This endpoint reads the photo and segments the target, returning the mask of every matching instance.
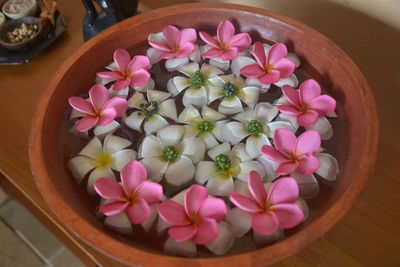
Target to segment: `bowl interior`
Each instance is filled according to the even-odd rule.
[[[138,263],[153,253],[160,255],[146,263],[162,261],[166,263],[176,262],[176,258],[163,255],[161,243],[154,243],[138,231],[135,238],[127,238],[107,230],[95,215],[96,203],[87,195],[83,188],[78,186],[64,165],[66,161],[80,150],[82,144],[71,146],[70,137],[66,130],[67,97],[84,94],[93,85],[96,72],[100,71],[112,61],[113,51],[118,48],[127,49],[131,55],[146,54],[148,34],[160,32],[164,26],[170,24],[182,27],[193,27],[200,31],[214,33],[220,21],[227,19],[233,22],[237,31],[250,33],[253,41],[264,41],[269,43],[282,42],[288,46],[288,50],[297,54],[301,61],[301,67],[307,75],[317,80],[327,92],[337,100],[338,119],[333,120],[334,137],[326,143],[328,152],[336,157],[339,163],[340,173],[334,186],[321,184],[321,194],[308,202],[312,211],[309,221],[288,233],[289,238],[268,247],[255,250],[245,239],[238,247],[234,247],[227,259],[250,259],[254,263],[271,263],[295,253],[322,235],[348,211],[361,191],[373,166],[364,169],[365,153],[375,150],[376,140],[371,138],[371,131],[376,131],[376,122],[366,106],[371,101],[367,85],[353,62],[334,44],[323,36],[303,25],[281,16],[262,10],[232,5],[223,6],[210,4],[194,4],[181,8],[172,7],[131,18],[110,28],[81,47],[56,73],[38,109],[39,118],[35,120],[32,134],[31,161],[37,184],[49,206],[64,224],[84,240],[101,251],[125,262]],[[166,88],[164,84],[159,84],[160,89]]]
[[[36,22],[36,18],[34,17],[25,17],[16,20],[12,20],[8,22],[2,27],[0,29],[0,43],[3,47],[8,48],[10,49],[15,48],[19,49],[26,48],[36,42],[38,38],[40,38],[41,34],[43,31],[43,26],[40,24]],[[38,25],[38,31],[36,35],[31,39],[16,43],[11,43],[7,37],[7,33],[13,31],[16,27],[20,27],[23,23],[30,25],[34,24]]]

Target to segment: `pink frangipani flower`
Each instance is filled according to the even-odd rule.
[[[300,126],[309,127],[313,126],[317,122],[318,118],[329,115],[335,110],[336,106],[336,101],[331,97],[327,95],[321,95],[321,89],[319,84],[313,79],[305,80],[300,86],[298,91],[289,85],[285,85],[282,87],[282,91],[285,97],[290,103],[289,105],[279,105],[278,108],[282,113],[293,116],[297,116],[297,122]]]
[[[206,189],[200,185],[192,185],[185,194],[184,201],[184,206],[172,200],[167,200],[161,203],[158,207],[158,213],[163,220],[172,226],[170,227],[168,232],[170,237],[177,242],[183,242],[191,240],[198,244],[207,244],[213,241],[218,235],[218,223],[224,219],[227,211],[225,203],[222,199],[209,197]]]
[[[295,68],[295,63],[288,59],[286,57],[288,53],[286,46],[282,43],[277,43],[273,45],[269,48],[267,53],[265,53],[264,47],[261,42],[256,42],[253,46],[252,53],[256,60],[258,64],[253,64],[242,68],[240,72],[243,76],[251,78],[258,78],[261,83],[266,84],[273,84],[277,82],[282,78],[286,78],[290,76],[293,72]]]
[[[181,31],[172,25],[167,25],[163,30],[163,36],[166,43],[162,43],[153,41],[147,41],[151,46],[156,49],[163,52],[160,56],[161,59],[182,58],[188,57],[195,49],[195,43],[197,36],[195,29],[191,28],[186,28]]]
[[[200,32],[199,34],[202,40],[209,45],[213,47],[204,53],[203,56],[207,58],[221,57],[224,61],[235,59],[239,52],[243,51],[249,47],[251,43],[251,36],[247,33],[240,33],[235,35],[235,29],[233,25],[230,21],[226,20],[220,23],[217,30],[217,41],[215,39],[205,32]]]
[[[263,235],[272,235],[278,228],[282,228],[286,229],[295,227],[303,221],[304,214],[299,205],[294,203],[298,199],[299,189],[296,180],[290,177],[281,178],[274,182],[268,192],[266,190],[260,176],[256,171],[252,171],[249,175],[248,182],[248,188],[252,196],[252,198],[235,192],[230,193],[230,200],[240,209],[252,214],[252,227],[254,231]]]
[[[144,166],[138,161],[131,161],[121,170],[121,184],[112,179],[106,178],[100,178],[95,182],[94,187],[97,193],[103,198],[112,202],[100,206],[99,210],[107,216],[114,216],[120,214],[121,212],[125,212],[129,220],[134,224],[140,224],[146,221],[150,217],[151,213],[150,205],[160,202],[163,193],[163,189],[161,185],[153,182],[147,181],[147,172]]]
[[[106,87],[99,84],[95,84],[89,91],[89,101],[79,97],[74,96],[69,98],[69,104],[76,110],[82,113],[83,118],[78,121],[75,126],[75,129],[81,132],[84,132],[89,130],[98,124],[101,125],[107,125],[113,121],[116,118],[122,116],[126,112],[128,104],[126,99],[118,97],[109,98],[109,93]]]
[[[315,155],[320,149],[321,141],[319,133],[314,130],[310,130],[303,132],[297,139],[294,133],[286,129],[282,128],[276,130],[274,136],[274,141],[275,147],[266,145],[262,146],[262,152],[265,157],[280,164],[278,168],[275,172],[280,175],[286,175],[295,172],[295,171],[301,174],[310,175],[318,170],[320,163],[318,159]]]
[[[129,86],[143,86],[150,79],[150,75],[148,71],[150,65],[150,61],[148,57],[142,55],[134,56],[132,60],[129,54],[126,50],[122,49],[117,49],[114,53],[114,61],[116,65],[117,70],[113,71],[103,72],[98,72],[96,75],[102,78],[107,79],[110,81],[116,81],[113,89],[117,91],[121,90]]]

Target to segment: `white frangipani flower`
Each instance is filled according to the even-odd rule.
[[[221,134],[221,130],[223,126],[227,123],[227,120],[222,120],[225,116],[206,106],[203,107],[201,115],[196,108],[191,105],[189,105],[182,111],[178,118],[178,121],[185,124],[185,137],[198,137],[202,139],[207,149],[213,148],[218,145],[218,141],[222,141]]]
[[[222,100],[218,108],[218,112],[228,115],[236,114],[243,111],[243,106],[241,102],[243,102],[252,108],[257,103],[259,94],[259,88],[252,86],[246,86],[246,85],[242,77],[232,74],[228,75],[225,75],[210,79],[210,81],[214,84],[213,88],[217,87],[219,89],[214,89],[209,91],[209,104],[216,100],[222,98]]]
[[[93,185],[97,179],[104,177],[115,179],[115,176],[112,170],[119,171],[129,162],[136,159],[137,153],[131,149],[125,149],[132,144],[129,140],[113,135],[107,135],[104,140],[103,145],[98,137],[94,137],[79,153],[79,154],[68,162],[68,166],[78,183],[82,181],[86,174],[90,172],[87,184],[87,189],[90,194],[96,195]]]
[[[125,122],[127,126],[137,131],[141,132],[141,125],[144,120],[144,130],[147,135],[154,133],[158,130],[163,128],[168,125],[167,120],[162,116],[169,118],[173,120],[177,120],[177,112],[175,103],[175,99],[167,99],[171,94],[156,90],[147,90],[147,102],[144,98],[144,94],[136,92],[128,101],[128,106],[139,110],[140,111],[135,111],[126,118]]]
[[[252,160],[246,151],[244,144],[239,143],[232,147],[232,150],[229,143],[225,142],[208,151],[208,155],[214,161],[202,161],[197,164],[195,179],[198,184],[205,184],[208,191],[211,195],[222,196],[228,196],[230,192],[234,192],[234,182],[233,177],[246,182],[247,180],[249,172],[254,170],[258,172],[262,178],[265,174],[263,165],[257,161]]]
[[[141,161],[148,171],[149,177],[152,181],[160,182],[164,174],[168,183],[177,186],[182,185],[188,182],[193,178],[195,171],[195,166],[193,165],[204,159],[205,146],[202,140],[196,137],[190,137],[184,138],[185,130],[183,126],[174,125],[170,125],[158,131],[157,136],[151,135],[146,136],[140,146],[139,151],[139,158],[143,158]]]
[[[179,71],[188,77],[183,77],[177,76],[171,79],[170,80],[167,85],[169,91],[174,97],[184,90],[185,90],[182,100],[184,106],[192,105],[196,107],[200,108],[204,106],[208,103],[208,92],[212,90],[216,90],[218,89],[214,84],[209,82],[208,80],[224,73],[220,70],[207,64],[203,64],[200,70],[199,63],[193,62],[182,67]]]
[[[279,112],[278,109],[267,102],[261,102],[256,105],[255,108],[246,108],[243,112],[236,115],[232,118],[239,121],[228,122],[222,129],[222,137],[224,141],[228,141],[232,144],[236,144],[247,137],[246,142],[246,150],[252,158],[258,158],[261,154],[261,149],[263,145],[271,145],[271,144],[268,138],[273,138],[275,130],[279,128],[285,128],[295,133],[297,129],[289,122],[279,121],[272,122]]]

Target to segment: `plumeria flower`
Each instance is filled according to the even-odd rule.
[[[99,178],[94,184],[94,189],[103,199],[108,200],[105,204],[101,205],[99,209],[105,216],[117,216],[118,220],[122,223],[124,215],[132,224],[143,224],[150,219],[152,212],[151,206],[156,204],[161,200],[163,193],[163,187],[157,183],[147,181],[147,172],[144,166],[139,161],[132,161],[127,163],[120,173],[121,183],[116,182],[114,179],[106,178]]]
[[[232,144],[236,144],[247,137],[246,142],[246,152],[253,158],[258,158],[261,154],[261,149],[263,145],[271,145],[269,138],[273,138],[276,129],[285,128],[295,133],[297,129],[293,127],[291,123],[282,121],[276,122],[271,122],[278,115],[278,109],[267,102],[261,102],[256,105],[255,108],[246,108],[243,112],[238,114],[233,117],[237,122],[233,121],[225,124],[221,131],[223,140],[231,143]]]
[[[191,104],[182,111],[178,118],[178,121],[185,124],[185,137],[198,137],[202,139],[207,149],[213,148],[218,145],[218,141],[222,141],[221,135],[221,131],[222,127],[226,124],[227,120],[222,120],[225,116],[206,106],[204,106],[201,113],[195,108]]]
[[[125,112],[127,108],[127,102],[124,98],[115,97],[110,99],[109,94],[106,88],[102,85],[96,84],[89,91],[89,100],[86,100],[80,97],[76,97],[74,96],[69,98],[69,103],[73,108],[76,111],[72,118],[77,117],[84,117],[75,124],[75,129],[81,132],[87,131],[91,129],[97,125],[100,126],[105,126],[113,122],[115,118],[122,116]]]
[[[207,64],[203,64],[200,70],[199,63],[193,62],[182,67],[182,68],[178,70],[189,78],[177,76],[170,79],[167,85],[169,92],[174,96],[185,90],[182,100],[184,106],[192,105],[200,108],[204,106],[208,103],[208,92],[212,90],[217,90],[214,84],[208,80],[224,73],[222,71],[212,66]]]
[[[248,221],[251,216],[251,227],[252,227],[253,231],[263,235],[271,235],[280,228],[288,229],[296,226],[302,222],[304,218],[304,214],[300,206],[296,203],[299,193],[299,189],[295,179],[288,177],[281,178],[274,182],[269,190],[266,190],[260,176],[257,172],[253,171],[249,174],[248,183],[248,188],[251,194],[251,197],[234,192],[230,193],[230,200],[240,209],[251,214],[250,216],[236,216],[235,220],[231,221],[245,225],[249,225]]]
[[[243,111],[243,107],[242,102],[251,107],[252,107],[257,103],[259,94],[259,88],[252,86],[247,86],[242,78],[233,74],[229,75],[224,75],[211,79],[211,82],[214,83],[213,90],[209,90],[209,104],[216,100],[222,98],[218,108],[218,112],[228,115],[236,114]],[[214,88],[217,87],[218,89]]]
[[[206,184],[207,189],[211,195],[222,196],[227,196],[230,192],[234,191],[234,178],[244,181],[247,181],[248,173],[253,170],[257,170],[263,177],[265,173],[263,165],[257,161],[252,160],[246,151],[244,144],[238,143],[231,149],[230,143],[225,142],[208,151],[208,155],[214,161],[202,161],[197,164],[195,178],[196,182],[200,184]]]
[[[96,75],[102,78],[106,79],[110,81],[116,81],[114,85],[113,89],[117,91],[121,90],[129,86],[142,86],[147,83],[150,78],[149,72],[147,71],[150,66],[150,61],[148,57],[140,55],[136,56],[131,60],[129,53],[123,49],[117,49],[114,53],[114,61],[118,69],[114,71],[102,72],[98,72]]]
[[[147,135],[154,133],[158,130],[163,128],[168,125],[168,121],[164,117],[169,118],[173,120],[177,120],[177,112],[175,103],[175,99],[168,99],[171,95],[168,93],[156,90],[147,90],[147,102],[142,93],[137,92],[130,98],[128,102],[128,106],[139,110],[135,111],[128,116],[125,120],[126,125],[134,130],[141,132],[141,126],[144,120],[144,130]]]
[[[126,139],[112,135],[107,135],[104,140],[103,145],[97,136],[91,139],[87,145],[79,152],[78,156],[74,157],[68,162],[68,166],[72,173],[79,183],[82,181],[86,174],[90,173],[87,183],[87,189],[90,194],[95,194],[93,186],[94,182],[98,179],[104,177],[110,178],[115,180],[115,176],[113,170],[120,172],[127,163],[135,159],[137,155],[135,151],[131,149],[127,149],[132,143]]]
[[[169,71],[173,71],[177,70],[189,62],[189,59],[196,62],[200,61],[200,53],[198,47],[195,43],[197,37],[196,30],[192,28],[187,28],[180,30],[170,24],[164,28],[162,32],[155,34],[150,34],[148,38],[148,43],[152,46],[146,53],[151,60],[152,64],[158,63],[161,59],[166,59],[165,67]]]
[[[196,137],[184,137],[185,130],[182,126],[174,125],[170,125],[158,131],[157,136],[151,135],[146,136],[140,146],[139,151],[139,157],[143,159],[141,161],[148,171],[151,179],[156,182],[160,181],[164,175],[167,182],[175,186],[179,186],[188,182],[193,178],[195,170],[194,165],[203,159],[205,151],[205,147],[203,141]]]

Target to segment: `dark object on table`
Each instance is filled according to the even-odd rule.
[[[93,36],[112,25],[124,19],[134,15],[137,13],[138,0],[95,0],[102,10],[102,12],[98,13],[95,8],[93,0],[81,0],[86,10],[86,14],[83,20],[83,36],[85,41],[89,40]]]

